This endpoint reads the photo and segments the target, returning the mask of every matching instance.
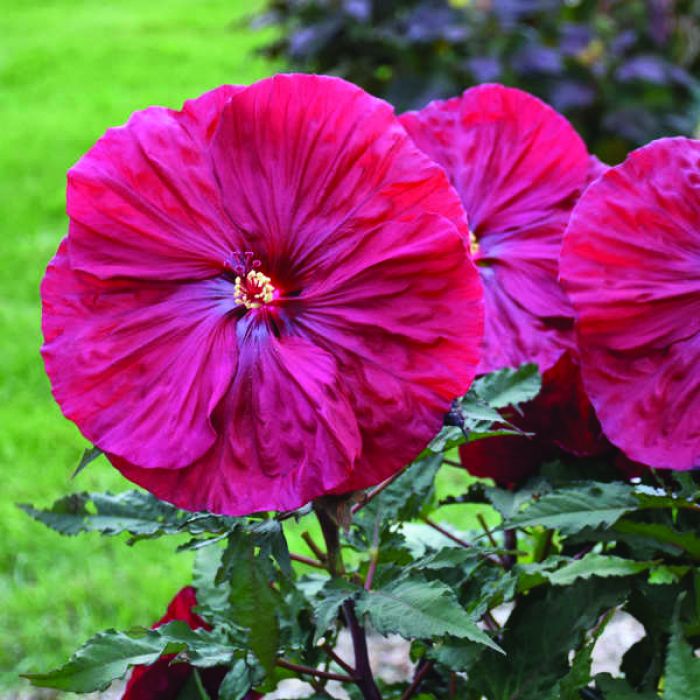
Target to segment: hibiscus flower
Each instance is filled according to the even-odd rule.
[[[658,140],[632,153],[624,163],[611,169],[589,187],[574,210],[565,238],[561,261],[561,278],[574,305],[584,384],[607,437],[633,460],[661,468],[686,469],[700,467],[700,375],[697,370],[700,359],[700,142],[682,138]]]
[[[497,85],[485,85],[467,90],[461,97],[431,103],[422,110],[405,114],[400,119],[419,147],[444,167],[468,213],[474,257],[484,284],[486,316],[484,350],[478,373],[535,361],[543,372],[554,365],[564,350],[573,346],[572,335],[573,311],[558,281],[558,260],[562,236],[575,201],[586,184],[606,166],[589,159],[585,145],[567,120],[536,98],[522,91]]]
[[[186,663],[174,662],[172,654],[161,657],[151,665],[134,667],[128,680],[122,700],[176,700],[185,686],[193,680],[194,667]],[[185,586],[174,598],[169,605],[165,614],[158,622],[153,625],[153,630],[173,620],[182,620],[192,629],[212,629],[193,609],[197,604],[195,588]],[[226,666],[198,669],[201,682],[210,698],[217,698],[219,688],[228,670]],[[263,696],[251,690],[246,696],[245,700],[257,700]]]
[[[109,130],[68,173],[69,232],[42,282],[44,359],[54,395],[63,411],[126,477],[180,507],[236,515],[271,509],[294,509],[318,496],[369,487],[411,461],[437,432],[453,399],[466,391],[478,365],[483,319],[481,283],[468,254],[468,230],[462,204],[441,170],[412,143],[388,104],[337,78],[283,74],[246,88],[222,87],[186,104],[181,112],[155,107],[134,114],[125,126]]]

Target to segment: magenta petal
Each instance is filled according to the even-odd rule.
[[[256,84],[232,98],[222,114],[221,123],[213,142],[213,153],[227,211],[231,219],[241,230],[249,249],[264,257],[273,275],[303,277],[335,265],[336,257],[356,244],[368,230],[388,219],[407,218],[433,211],[452,219],[467,239],[465,214],[457,196],[448,187],[444,173],[411,142],[388,104],[339,79],[307,75],[279,75]]]
[[[576,311],[584,383],[606,435],[633,460],[654,466],[681,469],[700,468],[700,375],[697,371],[700,354],[700,142],[679,138],[659,140],[631,154],[623,164],[613,168],[588,188],[574,212],[565,238],[561,263],[562,278]]]
[[[213,419],[220,438],[209,452],[185,470],[145,470],[118,459],[111,460],[129,479],[143,486],[160,498],[191,510],[207,510],[232,516],[272,509],[294,509],[314,498],[327,493],[344,480],[355,462],[362,446],[357,422],[337,372],[336,362],[331,355],[300,337],[275,338],[268,334],[259,338],[246,338],[233,385]]]
[[[208,142],[219,112],[238,88],[224,86],[186,104],[181,113],[156,106],[134,114],[125,126],[111,129],[68,172],[67,210],[71,220],[71,260],[74,267],[102,278],[122,276],[161,280],[204,278],[218,271],[239,240],[224,213],[208,149]]]
[[[216,437],[209,418],[230,382],[236,366],[235,323],[228,317],[233,306],[229,286],[215,280],[180,285],[122,281],[102,281],[69,268],[69,244],[65,240],[49,267],[42,285],[44,342],[42,352],[55,397],[66,416],[75,422],[87,438],[104,450],[147,467],[181,467],[191,463],[212,445]]]
[[[571,308],[557,281],[557,265],[562,236],[569,213],[588,179],[589,159],[585,146],[569,123],[548,106],[525,92],[497,85],[487,85],[467,90],[462,97],[431,103],[421,111],[404,114],[400,119],[418,145],[445,168],[466,209],[471,229],[480,245],[475,257],[485,283],[487,325],[483,359],[478,372],[484,372],[529,361],[538,363],[543,372],[557,360],[563,350],[570,346]],[[489,320],[498,314],[506,317]]]
[[[466,254],[461,236],[449,219],[424,216],[412,223],[389,221],[366,236],[354,249],[352,258],[338,260],[338,270],[316,285],[311,285],[301,298],[306,305],[297,322],[311,337],[338,359],[340,372],[351,391],[349,395],[363,433],[363,465],[352,472],[341,490],[359,489],[388,476],[412,459],[439,429],[451,399],[465,393],[476,372],[483,325],[482,290],[476,270]],[[455,294],[461,303],[452,303]]]

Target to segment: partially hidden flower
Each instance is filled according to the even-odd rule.
[[[519,411],[509,410],[506,415],[508,421],[528,435],[504,435],[469,442],[460,447],[460,461],[473,476],[491,478],[499,485],[506,488],[515,488],[536,472],[543,462],[554,459],[563,452],[581,457],[600,455],[610,450],[610,445],[603,434],[593,408],[584,390],[579,365],[575,354],[567,350],[559,359],[556,364],[543,374],[541,392],[535,399],[522,405]]]
[[[152,664],[145,666],[137,666],[133,668],[127,683],[122,700],[177,700],[182,690],[193,681],[194,667],[186,663],[174,661],[173,655],[164,655]],[[170,603],[164,616],[153,625],[153,630],[173,620],[182,620],[192,629],[212,629],[193,609],[197,604],[196,590],[189,586],[180,590]],[[217,698],[220,685],[228,670],[226,667],[198,668],[201,683],[210,698]],[[245,700],[257,700],[263,696],[251,690],[245,697]]]
[[[477,367],[483,326],[483,291],[468,253],[468,230],[462,205],[442,170],[413,144],[388,104],[337,78],[283,74],[245,88],[225,86],[186,103],[181,112],[155,107],[134,114],[125,126],[109,130],[68,173],[68,208],[70,228],[42,283],[44,359],[55,397],[63,411],[126,477],[180,507],[236,515],[271,509],[294,509],[320,495],[350,491],[376,484],[412,460],[439,429],[452,400],[466,391]]]
[[[420,111],[403,114],[402,122],[419,147],[444,167],[468,212],[473,255],[484,284],[486,316],[484,350],[478,373],[535,361],[543,372],[554,365],[564,350],[572,347],[573,311],[558,281],[558,262],[562,236],[572,208],[585,185],[605,166],[589,158],[586,147],[567,120],[538,99],[522,91],[493,84],[468,89],[461,97],[431,103]]]
[[[574,305],[584,384],[607,437],[632,460],[660,468],[689,469],[700,467],[700,246],[700,142],[684,138],[661,139],[633,152],[624,163],[611,169],[589,187],[574,210],[565,238],[561,260],[561,279]]]

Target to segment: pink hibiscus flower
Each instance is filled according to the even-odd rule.
[[[186,663],[173,663],[173,655],[165,655],[151,665],[134,667],[128,680],[122,700],[176,700],[192,675],[194,667]],[[158,622],[153,625],[153,630],[173,620],[183,620],[191,629],[212,628],[192,610],[197,604],[195,588],[185,586],[174,598],[169,605],[165,614]],[[199,670],[201,682],[210,697],[217,698],[220,685],[228,671],[227,667],[213,667]],[[257,700],[263,696],[251,690],[246,696],[245,700]]]
[[[572,347],[572,309],[558,282],[558,260],[562,236],[573,205],[590,177],[595,177],[602,165],[590,160],[584,144],[567,120],[536,98],[521,91],[497,85],[485,85],[467,90],[461,97],[433,102],[418,112],[409,112],[400,119],[420,148],[442,165],[461,197],[469,217],[474,257],[484,284],[486,315],[484,350],[479,373],[535,361],[543,372],[555,363],[564,349]]]
[[[69,234],[49,267],[42,286],[44,345],[42,351],[55,397],[63,411],[126,477],[180,507],[236,515],[271,509],[293,509],[320,495],[364,488],[382,480],[413,459],[438,430],[453,398],[466,392],[478,364],[483,320],[483,294],[476,270],[466,254],[468,234],[463,208],[441,169],[414,146],[388,104],[337,78],[283,74],[246,88],[223,87],[187,103],[181,112],[156,107],[134,114],[125,126],[110,130],[68,173]]]
[[[574,306],[584,383],[607,437],[633,460],[661,468],[688,469],[700,466],[700,373],[696,370],[700,359],[700,142],[683,138],[661,139],[632,153],[624,163],[610,170],[588,188],[575,209],[565,237],[561,261],[562,280]]]

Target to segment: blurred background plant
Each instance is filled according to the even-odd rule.
[[[266,11],[255,18],[254,26],[276,25],[282,32],[263,49],[266,55],[280,59],[296,70],[339,75],[392,102],[399,111],[419,108],[432,99],[450,97],[477,83],[500,82],[532,92],[569,117],[596,155],[611,163],[622,161],[629,150],[661,136],[697,133],[700,116],[700,0],[267,0]]]

